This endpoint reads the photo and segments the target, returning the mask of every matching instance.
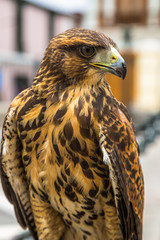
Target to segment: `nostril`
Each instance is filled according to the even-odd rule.
[[[112,60],[114,63],[117,59],[115,56],[112,56]]]

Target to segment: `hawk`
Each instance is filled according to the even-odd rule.
[[[78,28],[73,28],[53,38],[50,42],[36,76],[31,87],[20,93],[12,102],[4,121],[2,137],[1,162],[1,180],[6,197],[13,205],[18,222],[24,228],[28,228],[34,239],[45,240],[100,240],[104,239],[109,240],[131,239],[138,240],[142,239],[143,191],[143,176],[139,159],[139,153],[132,121],[125,106],[114,98],[105,77],[108,72],[124,79],[126,74],[126,64],[118,51],[115,43],[103,34],[95,31]]]

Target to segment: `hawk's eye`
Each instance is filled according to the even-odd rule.
[[[96,52],[96,51],[95,47],[85,46],[83,46],[79,48],[79,51],[82,56],[88,58],[92,57]]]

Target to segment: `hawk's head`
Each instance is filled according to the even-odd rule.
[[[47,49],[46,50],[45,55],[38,73],[34,81],[34,85],[40,83],[46,88],[50,86],[50,88],[59,90],[71,86],[90,84],[94,85],[100,82],[104,75],[109,72],[120,77],[124,79],[126,74],[126,66],[125,62],[118,52],[115,43],[108,37],[101,33],[92,30],[77,28],[73,28],[55,37],[51,40]]]

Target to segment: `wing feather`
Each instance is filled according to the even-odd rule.
[[[110,174],[110,178],[112,183],[117,211],[120,220],[120,224],[124,240],[133,239],[141,240],[142,238],[143,197],[144,190],[143,183],[143,176],[139,160],[139,155],[138,146],[135,137],[133,125],[132,121],[124,105],[120,103],[115,100],[111,106],[110,115],[105,117],[103,125],[101,128],[100,139],[102,151],[104,157],[104,149],[108,158],[107,163],[109,167]],[[106,163],[106,159],[104,162]]]
[[[28,227],[30,231],[34,238],[38,240],[36,231],[33,217],[31,207],[28,186],[22,161],[21,156],[21,143],[19,139],[17,134],[16,123],[16,108],[10,107],[5,119],[2,131],[1,159],[0,160],[0,171],[2,186],[5,194],[9,202],[13,204],[17,220],[22,227],[23,228]]]

